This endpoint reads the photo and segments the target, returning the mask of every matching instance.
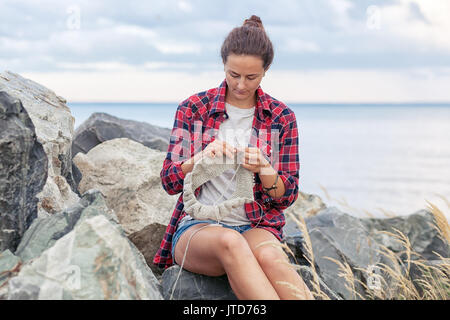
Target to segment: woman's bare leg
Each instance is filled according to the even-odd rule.
[[[245,238],[237,231],[223,227],[215,226],[206,227],[196,232],[206,224],[198,224],[186,230],[180,237],[175,248],[175,260],[177,264],[181,265],[185,252],[186,246],[192,234],[195,232],[190,241],[184,263],[183,268],[192,272],[212,276],[218,276],[226,273],[229,279],[230,285],[238,299],[277,300],[279,296],[261,268],[258,262],[252,252]]]
[[[313,296],[301,277],[293,267],[288,264],[288,256],[281,250],[281,248],[267,242],[279,244],[278,239],[270,232],[261,228],[253,228],[243,233],[243,235],[246,239],[258,262],[262,269],[281,299],[291,299],[314,300]],[[298,291],[289,287],[286,283],[289,283],[299,290]],[[276,283],[278,282],[286,282],[284,283]]]

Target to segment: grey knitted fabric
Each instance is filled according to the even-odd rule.
[[[219,221],[225,217],[231,215],[232,209],[242,206],[246,203],[251,203],[254,201],[253,192],[253,173],[240,165],[244,152],[238,152],[233,161],[224,157],[220,157],[214,158],[204,157],[195,163],[192,171],[187,174],[184,180],[183,197],[184,209],[189,215],[195,219],[202,220],[209,219]],[[200,186],[210,180],[220,175],[228,169],[232,169],[237,170],[235,177],[236,181],[236,188],[230,198],[215,205],[207,205],[199,202],[195,195],[195,190]],[[226,163],[226,161],[230,162],[234,163]]]

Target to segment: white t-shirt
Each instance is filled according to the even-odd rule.
[[[247,147],[251,136],[255,107],[245,109],[236,107],[226,103],[226,111],[229,117],[221,123],[216,139],[226,142],[235,147]],[[230,169],[223,172],[223,174],[208,181],[203,185],[197,198],[199,202],[209,205],[218,204],[230,198],[234,192],[236,187],[236,181],[235,170]],[[249,224],[250,222],[246,215],[244,206],[234,209],[231,216],[228,216],[221,221],[222,223],[234,226]],[[187,220],[192,219],[189,215],[182,220]]]

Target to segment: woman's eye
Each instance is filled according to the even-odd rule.
[[[238,78],[240,76],[236,75],[232,75],[234,74],[230,75],[234,78]]]

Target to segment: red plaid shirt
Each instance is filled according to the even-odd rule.
[[[250,140],[250,144],[259,148],[277,171],[285,186],[285,194],[279,198],[273,198],[263,191],[261,181],[258,174],[254,174],[254,202],[245,204],[245,210],[252,227],[263,228],[273,233],[280,241],[283,237],[282,228],[285,223],[284,210],[295,202],[298,196],[299,165],[298,144],[298,134],[296,118],[294,112],[281,102],[264,93],[259,86],[257,90],[257,103],[253,120],[253,130]],[[181,164],[202,150],[215,139],[221,123],[228,118],[225,108],[225,100],[227,85],[225,79],[218,88],[214,88],[194,95],[185,100],[178,106],[167,154],[160,174],[162,185],[166,192],[171,195],[181,193],[160,246],[153,260],[154,264],[165,269],[174,263],[171,253],[172,238],[178,223],[185,215],[182,193],[185,176],[182,171]],[[194,191],[196,196],[200,194],[201,186]]]

